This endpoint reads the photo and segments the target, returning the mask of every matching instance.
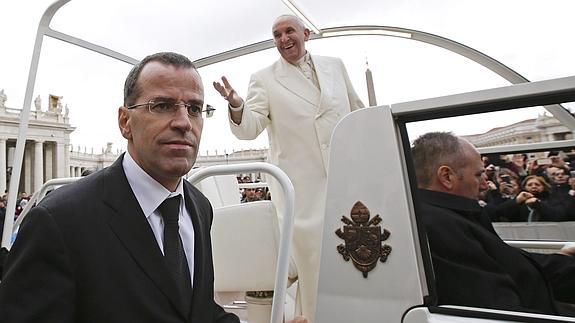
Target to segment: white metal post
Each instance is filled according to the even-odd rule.
[[[283,310],[287,288],[289,263],[290,259],[290,247],[293,233],[294,217],[294,209],[295,193],[293,185],[286,174],[278,167],[268,163],[257,162],[253,163],[226,165],[219,165],[203,168],[192,174],[188,179],[193,184],[194,184],[210,176],[243,173],[257,171],[262,171],[268,173],[277,179],[283,191],[285,202],[284,216],[282,224],[280,241],[276,271],[276,278],[274,286],[274,293],[272,303],[271,323],[279,323],[283,322]]]
[[[14,158],[13,168],[11,173],[7,206],[3,233],[1,242],[1,246],[9,249],[11,244],[12,231],[19,185],[25,146],[28,130],[29,119],[33,93],[44,35],[49,28],[50,21],[59,8],[71,0],[60,0],[53,3],[44,13],[38,26],[27,84],[24,101],[21,112],[19,129]]]

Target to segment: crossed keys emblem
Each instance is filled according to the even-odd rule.
[[[389,238],[390,232],[384,228],[382,233],[379,223],[382,221],[379,214],[370,219],[370,211],[362,202],[358,201],[354,205],[351,210],[350,215],[351,219],[343,215],[341,221],[345,224],[343,228],[338,228],[335,232],[337,236],[345,241],[345,242],[337,246],[337,250],[343,257],[345,261],[352,260],[353,264],[358,270],[362,272],[364,278],[368,278],[368,273],[375,268],[378,260],[385,263],[392,250],[391,246],[381,243]]]

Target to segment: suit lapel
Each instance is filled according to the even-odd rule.
[[[134,260],[169,300],[183,317],[187,317],[188,309],[184,310],[179,299],[175,281],[171,277],[164,262],[163,255],[155,239],[153,232],[138,203],[129,185],[122,166],[122,156],[109,168],[103,192],[103,199],[112,209],[109,224],[112,230],[128,251]]]
[[[334,84],[334,67],[326,62],[321,57],[310,55],[317,75],[321,90],[321,97],[320,95],[318,114],[321,115],[329,104],[329,98],[333,92]]]
[[[277,81],[288,90],[309,103],[314,106],[318,106],[319,101],[318,99],[320,92],[311,82],[303,76],[296,67],[290,64],[282,58],[275,64],[275,72]]]
[[[206,236],[209,233],[204,230],[209,227],[206,217],[202,212],[209,212],[198,206],[198,200],[192,191],[191,186],[187,181],[184,181],[184,187],[185,203],[193,224],[194,230],[194,268],[193,287],[191,321],[194,322],[201,316],[201,312],[205,305],[206,298],[209,293],[205,288],[213,288],[212,281],[206,281],[207,275],[205,266],[206,262],[205,253],[207,248],[206,244],[211,243]]]

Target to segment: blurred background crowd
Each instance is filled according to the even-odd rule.
[[[497,222],[524,222],[547,221],[575,221],[575,152],[551,151],[534,154],[514,154],[510,155],[488,154],[482,156],[488,180],[489,189],[483,192],[481,203],[487,209],[492,221]]]
[[[250,176],[244,176],[242,177],[237,177],[238,185],[246,187],[240,188],[241,200],[242,203],[264,200],[271,200],[271,195],[268,188],[266,183],[262,183],[259,187],[258,183],[261,183],[257,178],[254,182]],[[254,185],[241,185],[244,184],[248,184],[250,183],[254,183]]]

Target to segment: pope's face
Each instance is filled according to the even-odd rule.
[[[310,31],[299,24],[299,23],[295,18],[287,16],[289,17],[281,17],[277,19],[272,28],[273,39],[277,49],[281,56],[287,61],[292,64],[295,64],[300,58],[304,56],[306,52],[305,47],[305,41],[309,40]]]

